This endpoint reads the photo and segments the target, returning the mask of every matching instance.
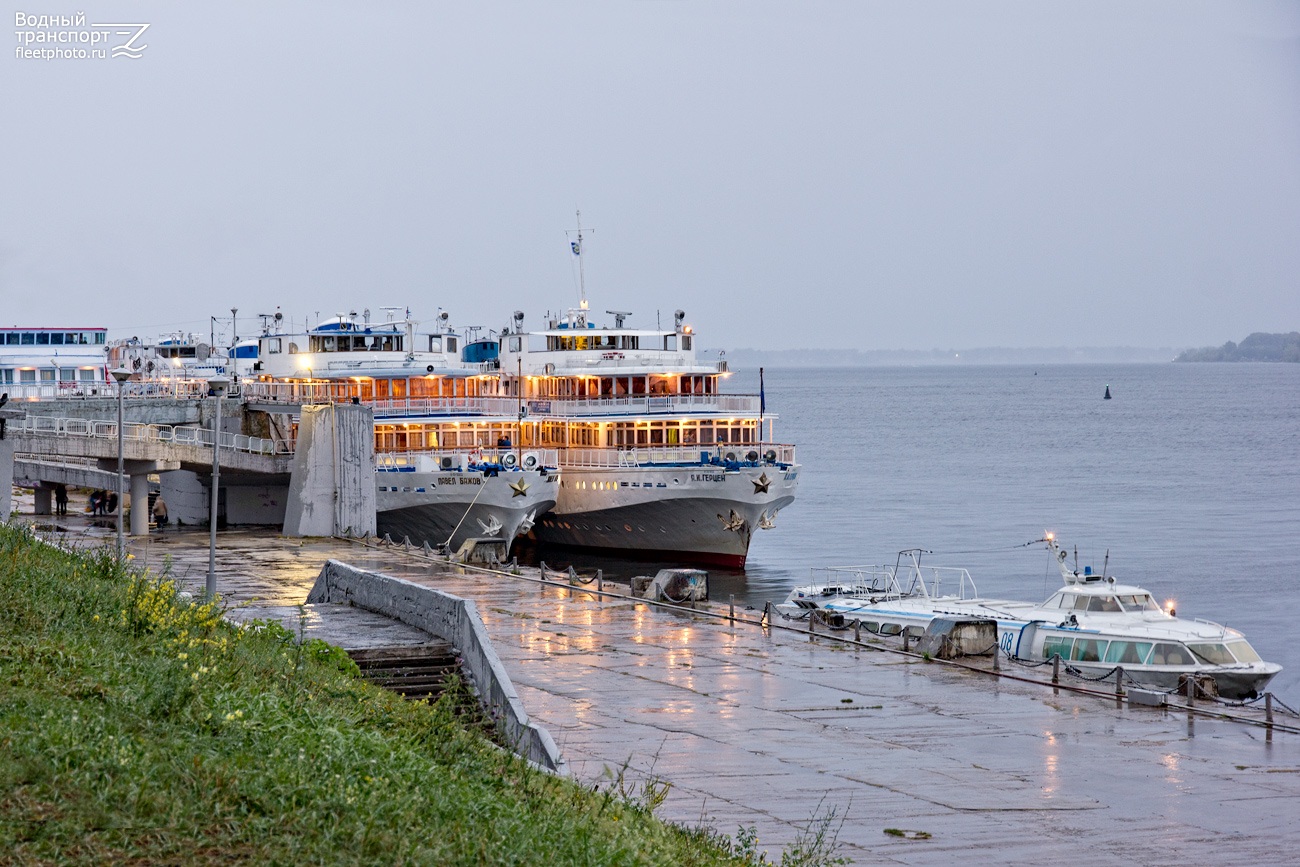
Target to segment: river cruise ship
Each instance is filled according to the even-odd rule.
[[[462,337],[447,327],[447,313],[440,314],[436,330],[422,333],[408,314],[402,319],[389,307],[386,321],[371,321],[370,312],[341,314],[296,332],[276,317],[258,340],[256,364],[241,388],[243,395],[273,409],[276,401],[292,404],[354,401],[372,406],[375,416],[377,529],[380,535],[457,550],[468,537],[498,537],[510,544],[556,503],[559,484],[555,449],[521,448],[512,441],[518,426],[514,403],[497,397],[497,378],[461,361]]]
[[[721,386],[730,373],[724,360],[701,358],[695,333],[679,309],[668,328],[636,328],[626,325],[631,312],[606,311],[612,321],[597,325],[584,300],[578,308],[548,318],[544,330],[527,331],[520,311],[499,337],[496,364],[503,394],[520,402],[520,437],[526,448],[557,449],[562,476],[556,508],[540,518],[534,531],[542,543],[733,568],[744,567],[754,532],[773,528],[779,512],[794,501],[799,470],[793,445],[775,442],[771,432],[775,417],[766,413],[762,395],[725,395]]]

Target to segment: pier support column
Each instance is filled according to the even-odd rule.
[[[285,536],[329,536],[348,531],[355,535],[376,532],[376,498],[374,460],[374,422],[372,409],[361,405],[302,406],[283,531]]]
[[[129,489],[131,501],[130,522],[130,536],[143,536],[148,534],[149,518],[150,520],[148,478],[146,474],[132,474],[129,478],[130,485]]]
[[[0,521],[7,521],[11,515],[12,505],[11,491],[14,479],[14,451],[12,439],[8,438],[5,428],[11,423],[25,417],[25,410],[4,408],[0,410],[0,493]]]
[[[34,514],[47,516],[52,514],[52,489],[45,486],[45,483],[41,483],[34,490]],[[12,460],[10,465],[12,468]]]

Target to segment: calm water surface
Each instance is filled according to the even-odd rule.
[[[796,443],[802,468],[797,502],[780,514],[775,530],[757,533],[744,574],[711,573],[715,600],[731,594],[751,606],[782,599],[792,585],[807,581],[809,566],[893,562],[899,549],[928,548],[927,563],[967,567],[984,596],[1042,600],[1060,584],[1044,546],[1016,547],[1054,530],[1066,547],[1078,547],[1081,565],[1100,567],[1109,550],[1108,574],[1149,588],[1160,600],[1175,599],[1180,616],[1209,618],[1243,630],[1263,657],[1286,667],[1271,688],[1292,707],[1300,707],[1300,651],[1295,650],[1300,587],[1300,364],[1156,364],[887,368],[767,369],[767,406],[778,415],[776,440]],[[728,391],[758,392],[757,370],[734,375]],[[588,560],[577,564],[612,567],[608,561]],[[1114,399],[1101,399],[1108,384]]]
[[[779,413],[777,440],[797,443],[802,469],[797,502],[780,515],[776,528],[755,538],[743,581],[727,582],[753,604],[783,598],[790,586],[806,579],[809,565],[890,562],[906,546],[932,550],[928,563],[968,567],[982,594],[1024,599],[1045,598],[1061,582],[1042,545],[1010,550],[1052,529],[1066,546],[1079,546],[1079,563],[1100,566],[1110,550],[1108,573],[1177,601],[1179,616],[1205,617],[1244,631],[1261,655],[1286,667],[1272,687],[1291,707],[1300,707],[1300,652],[1295,649],[1300,600],[1300,364],[1142,364],[1021,367],[767,369],[767,405]],[[756,373],[733,377],[733,390],[758,391]],[[1108,384],[1114,399],[1101,399]]]

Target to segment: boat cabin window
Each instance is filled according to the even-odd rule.
[[[1076,661],[1099,662],[1104,656],[1108,642],[1100,640],[1079,638],[1075,642],[1071,659]]]
[[[1111,641],[1105,656],[1105,662],[1125,665],[1144,664],[1152,647],[1151,642],[1115,641]]]
[[[1073,640],[1071,637],[1059,636],[1049,636],[1044,639],[1043,650],[1043,658],[1050,659],[1059,654],[1064,659],[1069,659]]]
[[[440,337],[430,336],[429,341],[428,351],[437,353],[442,351],[442,340]]]
[[[1263,661],[1260,657],[1246,641],[1236,641],[1229,643],[1228,647],[1235,657],[1237,661],[1245,663],[1258,662]]]
[[[281,338],[270,338],[265,341],[266,350],[268,354],[279,354],[282,350],[282,343]]]
[[[1044,603],[1044,608],[1073,608],[1074,595],[1057,592]]]
[[[1188,649],[1202,662],[1220,665],[1233,664],[1237,661],[1232,654],[1224,644],[1212,643],[1204,643],[1200,644],[1189,644]]]
[[[1192,655],[1182,645],[1166,643],[1155,644],[1150,660],[1150,665],[1192,665],[1194,661]]]

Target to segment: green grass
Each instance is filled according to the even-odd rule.
[[[759,862],[752,840],[733,841],[711,830],[687,830],[660,822],[651,814],[663,790],[648,786],[637,793],[612,784],[599,792],[536,770],[477,734],[463,690],[452,689],[434,704],[408,702],[359,680],[342,652],[321,644],[295,645],[283,629],[239,630],[225,624],[211,606],[179,603],[169,580],[125,572],[107,554],[70,554],[38,542],[22,530],[0,524],[0,863],[31,864],[636,864],[707,865]]]

